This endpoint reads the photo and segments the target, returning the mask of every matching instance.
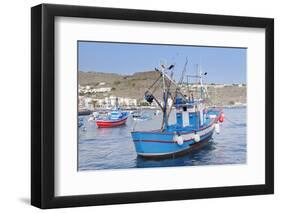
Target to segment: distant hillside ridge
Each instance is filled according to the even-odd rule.
[[[112,89],[109,95],[113,95],[121,97],[128,97],[138,99],[142,99],[145,91],[160,75],[160,74],[154,71],[137,72],[131,75],[122,75],[113,73],[91,72],[81,72],[80,70],[78,77],[78,81],[81,86],[89,85],[96,88],[105,87],[111,87]]]
[[[87,85],[94,88],[110,87],[112,91],[104,93],[98,93],[94,94],[94,98],[103,98],[109,96],[113,96],[133,98],[138,100],[143,100],[144,94],[145,92],[161,74],[155,71],[150,71],[136,72],[130,75],[122,75],[114,73],[94,72],[85,72],[79,71],[78,76],[78,82],[80,86],[85,86]],[[237,85],[230,85],[232,84],[221,87],[217,87],[208,85],[209,97],[212,103],[222,105],[231,105],[235,103],[246,103],[246,95],[247,89],[246,85],[241,86]],[[161,90],[158,90],[154,95],[157,97],[162,98]],[[183,89],[184,94],[187,89]]]

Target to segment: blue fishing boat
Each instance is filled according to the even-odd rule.
[[[170,76],[167,72],[174,68],[174,64],[168,67],[162,64],[160,69],[154,69],[160,73],[159,77],[145,93],[145,100],[151,104],[154,100],[161,110],[163,115],[161,128],[156,130],[144,131],[132,131],[131,133],[137,154],[145,158],[166,158],[179,156],[201,147],[209,142],[215,132],[219,133],[220,129],[219,123],[223,121],[224,115],[222,109],[213,107],[211,108],[206,107],[206,92],[202,82],[202,76],[207,74],[206,73],[202,74],[200,70],[197,75],[187,77],[190,77],[199,79],[198,98],[194,98],[194,91],[188,90],[187,96],[182,93],[179,85],[182,85],[186,70],[187,60],[179,83],[177,83],[172,79],[173,73],[172,71]],[[163,101],[158,100],[151,91],[155,91],[154,85],[157,85],[158,81],[162,81]],[[176,122],[170,125],[168,121],[171,113],[175,113],[175,118]],[[172,100],[171,106],[168,106],[168,99]]]

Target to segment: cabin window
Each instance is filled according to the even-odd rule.
[[[185,105],[183,108],[184,113],[185,112],[187,111],[187,107]]]

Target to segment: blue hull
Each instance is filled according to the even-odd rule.
[[[183,139],[182,143],[178,143],[175,139],[178,133],[172,132],[162,132],[158,131],[150,132],[131,132],[134,141],[135,149],[138,155],[147,158],[164,158],[177,156],[191,151],[200,147],[208,142],[212,137],[214,130],[214,122],[208,126],[197,131],[196,134],[200,135],[200,140],[196,142],[195,137],[195,131],[185,132],[181,132],[181,136]]]

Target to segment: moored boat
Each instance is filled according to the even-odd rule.
[[[128,117],[128,113],[126,112],[120,112],[120,113],[117,111],[112,111],[108,117],[104,119],[97,119],[96,121],[96,125],[99,127],[104,127],[102,128],[110,127],[114,127],[119,126],[125,124]]]
[[[141,121],[150,120],[151,118],[151,116],[147,115],[149,114],[143,113],[140,111],[136,111],[132,113],[131,114],[134,121]]]
[[[121,110],[118,105],[118,100],[116,100],[116,105],[113,111],[109,112],[107,116],[99,118],[96,119],[96,123],[97,127],[104,128],[116,127],[117,126],[124,125],[126,122],[129,115],[129,114],[130,113],[121,111]]]
[[[165,158],[178,156],[199,148],[208,143],[212,137],[214,132],[219,133],[220,129],[219,122],[223,122],[224,116],[221,108],[210,108],[206,107],[204,91],[201,71],[195,77],[199,79],[201,87],[199,92],[200,96],[196,99],[193,97],[193,93],[189,92],[188,97],[182,94],[178,85],[171,77],[167,75],[167,70],[171,70],[174,66],[172,65],[167,68],[162,64],[160,69],[156,69],[161,75],[156,81],[163,80],[162,90],[163,88],[163,99],[162,103],[151,93],[152,87],[147,90],[145,94],[145,100],[150,104],[154,101],[158,104],[163,114],[162,124],[160,129],[147,131],[132,131],[131,133],[137,154],[140,156],[147,158]],[[172,112],[175,113],[176,123],[174,124],[169,124],[168,120]],[[168,107],[168,99],[172,100],[172,105]],[[174,91],[170,89],[173,84],[175,88]],[[156,85],[155,81],[152,85]],[[185,75],[183,71],[182,76]]]
[[[78,114],[78,116],[87,116],[91,114],[93,112],[91,110],[87,109],[79,109]]]
[[[150,158],[162,158],[173,157],[181,155],[199,148],[205,144],[211,139],[215,130],[219,134],[219,128],[218,123],[222,115],[222,111],[218,109],[211,109],[204,112],[204,124],[197,126],[196,121],[200,115],[195,113],[190,110],[189,112],[185,112],[184,119],[181,112],[176,113],[177,123],[173,125],[169,125],[163,132],[163,129],[148,131],[134,131],[131,133],[133,138],[134,143],[137,154],[143,157]],[[187,122],[188,119],[190,123],[183,124],[183,122]],[[189,115],[189,118],[185,117]]]

